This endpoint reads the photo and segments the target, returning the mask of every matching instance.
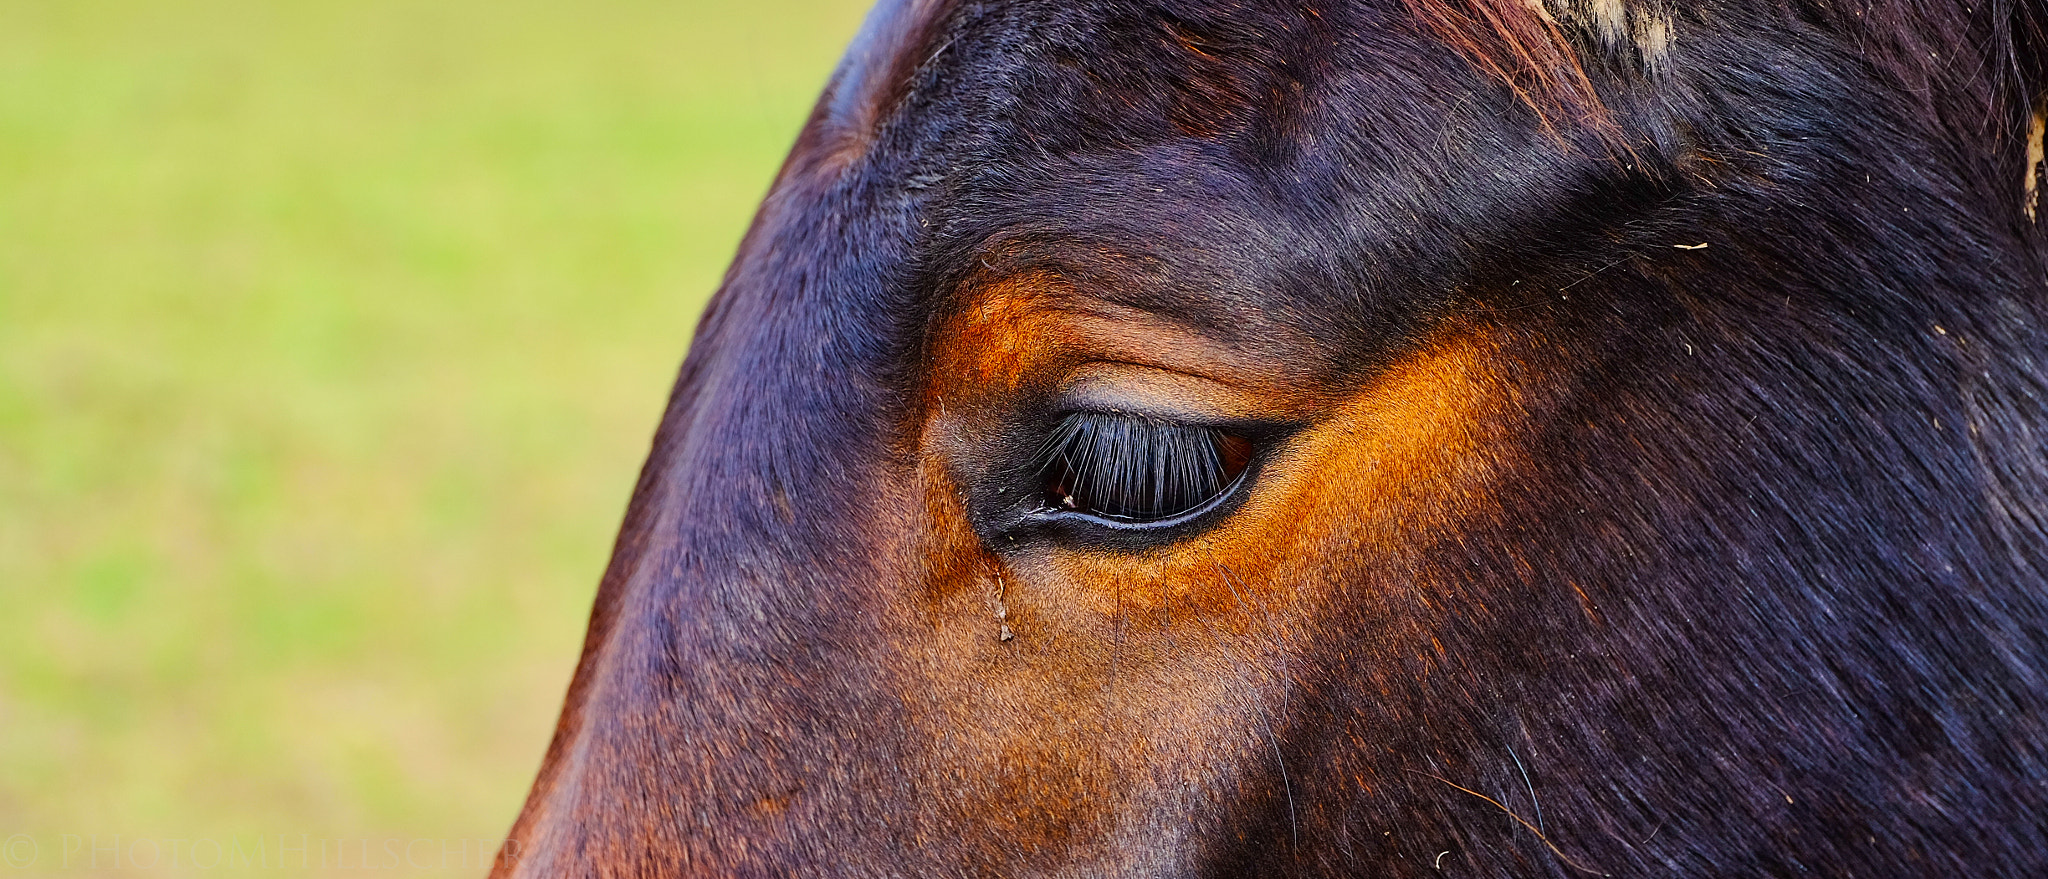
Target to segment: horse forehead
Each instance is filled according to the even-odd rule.
[[[904,89],[914,68],[915,49],[932,37],[934,31],[954,6],[953,0],[880,0],[868,13],[835,74],[825,106],[828,118],[845,127],[873,129],[883,109]]]
[[[1472,56],[1495,75],[1512,76],[1523,66],[1559,63],[1577,68],[1575,43],[1633,55],[1648,67],[1660,66],[1671,47],[1673,10],[1662,0],[1346,0],[1334,3],[1248,2],[1073,3],[1008,0],[968,7],[955,0],[881,0],[871,10],[830,82],[818,116],[830,127],[869,138],[877,132],[939,58],[954,49],[950,64],[989,66],[1058,64],[1087,69],[1091,60],[1122,60],[1157,69],[1161,57],[1131,47],[1155,42],[1172,46],[1196,64],[1236,69],[1305,59],[1284,57],[1316,49],[1304,34],[1330,26],[1365,25],[1375,31],[1396,18],[1422,25],[1414,33]],[[1237,74],[1223,73],[1176,84],[1214,104],[1269,103],[1282,96],[1245,89]],[[1096,76],[1097,97],[1127,102],[1127,91],[1145,85]],[[1205,121],[1182,119],[1185,125],[1198,129]],[[1218,108],[1197,103],[1197,109],[1212,112]]]
[[[1079,3],[1007,0],[969,5],[953,0],[883,0],[870,13],[834,75],[815,121],[830,131],[872,143],[885,129],[909,117],[939,123],[949,137],[964,129],[1025,127],[1041,151],[1062,153],[1060,141],[1080,133],[1096,147],[1157,140],[1132,134],[1169,116],[1173,133],[1204,138],[1240,133],[1247,118],[1286,109],[1277,81],[1294,78],[1317,53],[1307,22],[1323,18],[1319,11],[1293,2],[1215,2],[1208,0]],[[1371,10],[1375,24],[1403,14],[1401,0],[1349,0],[1330,7],[1340,20]]]
[[[956,0],[880,0],[870,10],[828,82],[796,153],[806,153],[806,142],[820,148],[816,154],[827,160],[816,165],[836,170],[852,166],[871,151],[878,135],[913,86],[922,63],[928,60],[931,47],[944,45],[949,38],[943,31],[957,5]]]

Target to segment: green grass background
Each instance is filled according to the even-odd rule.
[[[263,840],[309,835],[317,874],[320,840],[381,840],[497,838],[510,824],[544,748],[622,508],[696,318],[818,90],[866,7],[855,0],[0,0],[0,839],[34,840],[38,860],[0,874],[92,875],[82,843],[161,841],[154,870],[99,852],[100,873],[214,874],[173,858],[172,840]],[[330,852],[327,874],[360,875],[361,857]]]

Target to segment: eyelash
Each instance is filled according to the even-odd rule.
[[[1077,511],[1109,520],[1143,523],[1170,519],[1197,508],[1226,491],[1248,466],[1253,452],[1252,441],[1219,428],[1178,423],[1127,413],[1079,412],[1066,415],[1049,436],[1037,462],[1049,509]]]

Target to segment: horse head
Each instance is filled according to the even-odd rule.
[[[605,575],[560,725],[498,875],[1168,876],[2043,875],[2048,869],[2048,664],[2043,564],[2048,558],[2048,251],[2035,215],[2042,154],[2043,5],[2027,2],[1548,0],[883,0],[818,102],[693,341]]]

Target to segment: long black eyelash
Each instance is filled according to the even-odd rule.
[[[1122,413],[1078,412],[1063,417],[1036,458],[1047,489],[1049,505],[1121,520],[1144,521],[1166,518],[1185,512],[1218,495],[1225,487],[1233,462],[1226,461],[1224,443],[1231,441],[1221,430]]]

